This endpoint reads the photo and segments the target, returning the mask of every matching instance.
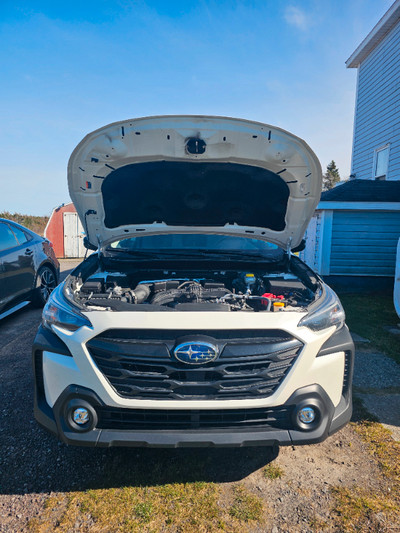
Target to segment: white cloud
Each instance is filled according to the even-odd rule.
[[[303,31],[307,30],[310,26],[308,18],[302,10],[295,6],[288,6],[285,11],[284,16],[287,23]]]

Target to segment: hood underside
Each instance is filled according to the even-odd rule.
[[[95,246],[103,246],[118,239],[136,236],[172,233],[201,233],[243,236],[272,242],[284,248],[297,246],[301,241],[309,221],[319,200],[321,188],[321,169],[317,158],[304,141],[283,130],[266,125],[245,120],[217,117],[185,116],[167,116],[138,119],[111,124],[86,136],[73,152],[68,165],[68,181],[70,194],[87,234],[89,242]]]

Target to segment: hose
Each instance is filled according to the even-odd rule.
[[[139,304],[144,302],[149,297],[151,292],[151,288],[149,285],[145,284],[141,284],[137,285],[135,289],[132,292],[136,304]]]

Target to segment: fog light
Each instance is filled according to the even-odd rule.
[[[73,411],[73,421],[77,424],[82,426],[83,425],[87,424],[90,420],[90,415],[89,411],[85,408],[81,407],[77,408]]]
[[[309,406],[308,406],[299,410],[297,415],[300,421],[301,422],[305,424],[310,424],[314,421],[316,417],[316,413],[315,409]]]
[[[62,415],[61,415],[71,430],[75,432],[87,432],[91,431],[96,427],[98,420],[96,409],[87,400],[80,398],[73,398],[65,403]]]

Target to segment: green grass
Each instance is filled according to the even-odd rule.
[[[383,492],[377,492],[360,487],[344,488],[346,487],[336,487],[331,491],[336,501],[333,511],[338,516],[340,525],[338,531],[345,533],[349,533],[358,532],[363,533],[367,531],[379,533],[388,530],[383,528],[383,524],[388,522],[392,523],[399,518],[397,511],[397,505],[390,496],[386,496]]]
[[[373,346],[385,353],[400,364],[400,335],[396,335],[389,332],[384,328],[389,326],[395,328],[400,321],[395,311],[391,293],[367,293],[365,294],[347,294],[339,295],[346,313],[346,321],[351,331],[360,335],[370,340]]]
[[[193,483],[169,483],[145,487],[139,486],[127,486],[118,488],[86,490],[56,495],[49,497],[40,516],[31,519],[27,526],[29,530],[36,533],[46,533],[50,531],[57,533],[73,531],[76,523],[81,524],[81,530],[109,533],[155,533],[159,531],[167,531],[185,533],[210,533],[220,531],[235,533],[244,533],[253,521],[263,522],[263,505],[261,499],[248,490],[241,484],[230,487],[222,494],[222,487],[213,483],[195,482]]]
[[[108,533],[117,532],[127,533],[161,531],[173,525],[176,531],[195,532],[219,531],[225,512],[218,506],[219,488],[214,483],[178,483],[147,487],[135,487],[129,486],[110,489],[95,489],[50,497],[46,504],[46,510],[39,519],[33,520],[28,525],[32,531],[43,533],[50,530],[55,532],[72,531],[76,522],[86,524],[94,523],[94,530]],[[62,509],[60,514],[56,509]]]
[[[284,470],[280,467],[272,463],[269,463],[263,470],[264,478],[272,480],[280,478],[284,475]]]
[[[248,491],[241,485],[237,485],[234,490],[235,498],[234,496],[234,501],[230,509],[230,515],[238,520],[246,522],[256,520],[260,520],[263,512],[263,505],[261,499]]]

